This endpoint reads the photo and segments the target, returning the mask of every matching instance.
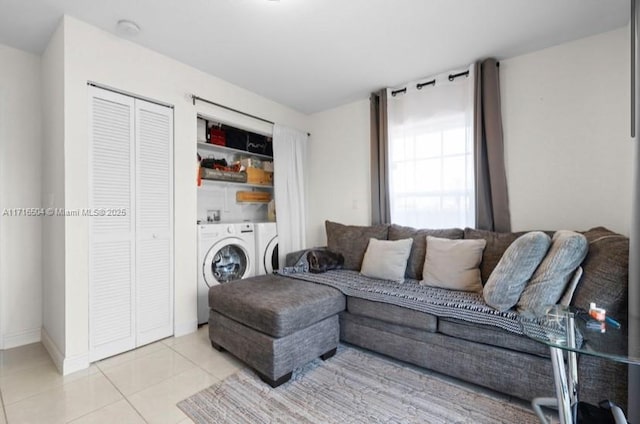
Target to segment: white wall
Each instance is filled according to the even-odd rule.
[[[371,220],[370,159],[370,113],[368,100],[363,100],[311,115],[311,134],[308,155],[307,242],[308,246],[326,245],[324,221],[329,220],[356,225],[369,225]]]
[[[513,230],[540,229],[585,229],[600,225],[625,234],[629,233],[631,209],[632,177],[632,144],[629,133],[629,51],[628,28],[617,30],[502,61],[500,67],[502,107],[508,184]]]
[[[40,208],[41,113],[40,106],[40,57],[2,45],[0,46],[0,133],[0,207],[2,211],[0,218],[0,347],[5,349],[39,341],[42,322],[41,257],[41,216],[11,216],[8,209],[19,208]]]
[[[189,94],[194,94],[264,118],[307,131],[308,117],[262,97],[72,18],[66,16],[63,21],[64,35],[64,123],[64,150],[65,207],[69,209],[84,208],[88,205],[87,133],[88,129],[87,80],[174,105],[175,161],[175,334],[183,334],[196,329],[196,193],[195,172],[197,128],[196,123],[197,112],[218,118],[226,122],[236,121],[245,127],[254,125],[210,106],[200,104],[193,106]],[[88,338],[88,220],[78,217],[67,217],[65,229],[65,320],[64,373],[80,367],[87,354]]]
[[[507,172],[513,229],[585,229],[601,225],[628,235],[631,207],[632,144],[629,135],[629,69],[627,29],[623,28],[500,62],[502,108]],[[353,103],[312,115],[309,182],[308,245],[319,245],[325,242],[323,223],[325,219],[360,225],[370,223],[369,116],[368,100]]]
[[[41,77],[42,81],[42,106],[43,116],[42,205],[46,208],[64,208],[64,32],[60,26],[53,35],[42,57]],[[63,217],[50,216],[44,218],[42,235],[43,307],[42,341],[56,363],[60,364],[64,356],[65,342],[65,273],[64,263],[65,241],[65,222]]]

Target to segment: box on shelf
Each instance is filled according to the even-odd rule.
[[[225,132],[221,128],[215,127],[211,127],[210,130],[210,137],[208,141],[211,144],[222,146],[226,146],[226,139]]]
[[[201,179],[215,180],[222,181],[234,182],[247,183],[247,173],[241,172],[221,171],[223,170],[213,169],[201,167],[200,170],[200,175]]]
[[[269,185],[273,184],[273,172],[267,172],[262,169],[250,167],[246,169],[247,177],[247,182],[251,184],[260,184]]]
[[[232,128],[226,128],[225,132],[226,142],[226,146],[232,148],[240,150],[247,150],[247,133],[244,131]]]
[[[262,164],[262,169],[267,172],[274,172],[274,165],[272,161],[263,161]]]
[[[247,144],[247,151],[254,153],[265,154],[267,153],[267,137],[262,135],[253,133],[249,133]]]
[[[259,203],[269,203],[271,200],[271,193],[267,192],[253,191],[237,191],[236,194],[236,201],[242,203],[242,202]]]

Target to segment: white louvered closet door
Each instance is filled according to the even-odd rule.
[[[173,140],[173,111],[169,108],[136,99],[136,271],[137,275],[136,284],[137,346],[173,335],[173,222],[172,158]]]
[[[135,247],[134,194],[134,139],[135,133],[134,118],[135,112],[134,99],[89,86],[90,94],[89,140],[90,146],[89,171],[90,181],[89,205],[91,209],[89,249],[89,337],[90,343],[89,350],[90,362],[135,348],[136,344],[135,315],[135,284],[134,251]],[[124,214],[106,212],[122,210]]]
[[[93,215],[90,219],[89,307],[90,361],[95,361],[173,335],[173,111],[169,108],[90,86],[90,207]]]

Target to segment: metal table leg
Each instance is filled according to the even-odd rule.
[[[569,393],[569,386],[565,369],[565,365],[562,350],[559,348],[551,347],[550,350],[554,376],[554,381],[559,412],[560,424],[573,424],[571,400]]]

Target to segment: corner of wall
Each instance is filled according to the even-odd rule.
[[[64,208],[64,62],[65,58],[64,43],[65,35],[63,18],[50,39],[41,59],[42,111],[43,120],[42,155],[42,196],[41,203],[43,208]],[[60,217],[47,217],[42,220],[42,256],[43,332],[48,338],[42,337],[43,344],[56,347],[56,349],[47,349],[61,371],[65,349],[65,326],[64,303],[65,285],[64,240],[64,219]]]
[[[197,331],[198,327],[197,319],[192,321],[184,322],[174,322],[174,337],[178,337],[186,335]]]
[[[62,375],[67,375],[72,373],[89,367],[90,363],[88,354],[77,355],[70,357],[65,357],[51,337],[49,335],[44,327],[41,329],[41,337],[42,343],[49,354],[57,369]]]

